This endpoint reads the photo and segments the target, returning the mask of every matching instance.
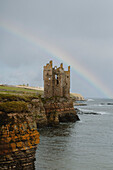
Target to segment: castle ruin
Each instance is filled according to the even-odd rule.
[[[53,67],[52,61],[50,61],[50,62],[45,65],[47,66],[44,66],[43,74],[44,86],[44,97],[46,98],[57,97],[61,97],[70,98],[70,66],[68,66],[68,71],[64,71],[63,64],[62,62],[60,66],[60,67],[57,68],[57,66]]]

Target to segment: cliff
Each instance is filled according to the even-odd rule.
[[[31,96],[24,95],[8,94],[0,94],[0,168],[1,170],[10,169],[14,170],[21,169],[34,169],[35,154],[37,146],[39,142],[39,134],[37,130],[37,125],[35,120],[38,111],[34,108],[39,107],[39,106],[35,106],[33,99],[35,97]],[[40,112],[42,111],[43,112],[40,107]],[[34,110],[35,110],[35,114],[34,115]]]
[[[59,124],[61,122],[74,122],[78,120],[80,120],[79,119],[73,107],[73,103],[71,99],[61,98],[54,98],[46,99],[34,94],[1,93],[0,94],[0,148],[0,166],[2,170],[7,169],[17,170],[18,169],[34,169],[35,153],[37,146],[39,142],[39,134],[37,130],[37,127],[51,126],[55,126]]]
[[[80,120],[79,119],[73,106],[73,103],[71,99],[63,98],[45,98],[47,99],[39,97],[41,96],[35,95],[26,95],[8,94],[0,94],[0,109],[1,113],[9,114],[13,114],[14,115],[16,113],[21,113],[24,115],[28,114],[29,115],[30,115],[34,123],[35,122],[37,125],[37,127],[50,126],[52,125],[53,126],[61,122],[74,122],[78,120]]]
[[[52,98],[50,99],[45,99],[44,105],[45,111],[47,118],[48,125],[49,125],[53,126],[60,123],[61,122],[76,122],[78,119],[79,121],[79,119],[78,115],[77,115],[75,110],[73,106],[73,101],[71,99],[63,98]]]
[[[75,101],[84,101],[85,100],[84,97],[80,94],[74,93],[72,93],[70,94],[72,99]]]
[[[16,112],[15,107],[10,110],[9,106],[11,106],[12,104],[11,102],[5,102],[5,104],[8,104],[6,108],[3,109],[3,103],[0,103],[0,113],[0,169],[2,170],[9,169],[13,170],[28,169],[34,169],[35,154],[37,146],[37,145],[39,142],[39,134],[37,130],[36,122],[33,121],[32,116],[28,113],[26,109],[25,110],[27,112],[24,112],[24,110],[25,103],[22,102],[20,105],[20,101],[18,104],[13,102],[13,104],[17,104],[18,106],[18,110],[17,108],[18,113]]]
[[[27,95],[29,94],[13,94],[9,93],[11,94],[0,94],[0,111],[7,114],[11,113],[13,114],[18,113],[17,116],[19,113],[23,113],[21,114],[26,115],[26,112],[30,117],[31,115],[32,120],[37,123],[38,123],[39,126],[47,125],[47,120],[44,107],[43,108],[43,104],[40,96],[31,94]]]

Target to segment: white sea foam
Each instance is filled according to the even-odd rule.
[[[108,106],[104,103],[100,104],[102,103],[98,104],[94,104],[91,106],[98,106],[102,107],[103,106]]]
[[[103,115],[110,114],[108,112],[98,112],[99,114]]]
[[[98,111],[86,109],[78,109],[82,112],[84,113],[82,114],[92,114],[97,115],[95,114],[100,115],[110,114],[108,112]]]
[[[94,101],[94,99],[89,99],[86,101]]]
[[[97,106],[102,106],[106,104],[100,104]]]
[[[91,106],[104,106],[101,104],[94,104]]]

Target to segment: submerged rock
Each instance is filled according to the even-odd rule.
[[[107,105],[113,105],[113,103],[107,103]]]

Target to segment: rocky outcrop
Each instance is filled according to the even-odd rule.
[[[49,99],[48,101],[47,99],[44,105],[45,110],[47,118],[48,124],[48,125],[52,125],[53,126],[59,124],[61,122],[77,122],[75,121],[79,120],[79,118],[73,106],[73,101],[70,99],[63,98],[57,99],[57,100],[53,98],[52,100]]]
[[[9,169],[13,170],[22,169],[34,169],[35,153],[37,146],[39,142],[39,134],[37,130],[37,127],[51,126],[55,126],[59,124],[61,122],[74,122],[78,120],[79,120],[75,110],[74,111],[73,103],[71,99],[61,98],[42,99],[40,96],[28,96],[22,95],[24,96],[11,95],[7,94],[9,95],[1,95],[0,98],[0,166],[1,170]]]
[[[40,96],[36,95],[23,95],[7,94],[3,94],[1,95],[0,96],[0,111],[4,112],[2,113],[7,113],[7,114],[11,113],[16,114],[14,113],[18,113],[18,115],[21,113],[23,113],[23,115],[29,114],[32,119],[39,127],[46,126],[47,126],[47,118],[45,113],[45,109],[43,105],[43,103]]]
[[[28,96],[24,95],[20,96],[16,95],[2,95],[0,101],[1,99],[0,106],[0,111],[7,114],[13,114],[13,116],[16,112],[19,116],[21,112],[26,118],[26,114],[30,115],[31,118],[32,116],[33,123],[34,121],[37,125],[37,127],[41,127],[55,125],[59,124],[61,122],[74,122],[78,120],[80,120],[79,119],[73,106],[73,101],[70,99],[58,97],[48,98],[42,98],[39,96]]]
[[[67,112],[66,114],[66,112],[59,115],[59,122],[75,122],[80,120],[78,116],[75,111],[70,111],[72,112]]]
[[[3,170],[10,169],[12,170],[29,169],[33,170],[34,168],[35,154],[37,146],[37,145],[39,142],[39,134],[37,130],[36,122],[34,122],[30,114],[28,113],[10,113],[0,112],[0,169]]]
[[[33,118],[34,122],[36,122],[38,128],[39,127],[43,127],[48,125],[47,116],[46,115],[44,106],[42,101],[39,97],[39,99],[33,99],[30,104],[28,104],[29,111]]]
[[[85,100],[83,96],[80,94],[74,93],[70,93],[70,95],[74,102],[75,101],[84,101]]]

